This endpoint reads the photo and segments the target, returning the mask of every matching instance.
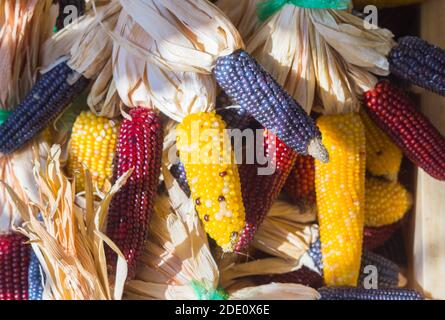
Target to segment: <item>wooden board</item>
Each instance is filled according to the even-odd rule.
[[[411,259],[412,265],[412,286],[423,291],[428,297],[436,299],[445,299],[445,182],[440,182],[432,178],[419,169],[417,175],[416,202],[413,226],[412,248],[413,255]],[[422,38],[445,49],[445,0],[430,0],[421,6],[421,34]],[[427,115],[436,127],[445,135],[445,99],[433,93],[423,92],[421,99],[422,112]]]

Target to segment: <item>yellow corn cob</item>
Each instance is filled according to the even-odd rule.
[[[381,8],[390,7],[394,7],[413,4],[420,3],[425,0],[354,0],[353,2],[355,7],[364,7],[368,5],[374,5]]]
[[[390,137],[376,125],[370,117],[363,111],[359,114],[365,127],[366,141],[366,166],[368,171],[372,174],[378,176],[383,176],[395,182],[401,165],[403,154],[399,147],[393,143]]]
[[[93,182],[99,189],[103,188],[105,181],[112,177],[112,169],[118,129],[118,124],[114,121],[103,117],[99,117],[88,111],[83,111],[77,118],[74,124],[72,132],[69,150],[68,167],[67,165],[68,173],[76,178],[76,185],[77,191],[81,191],[85,190],[84,175],[83,164],[88,167],[93,177]]]
[[[177,128],[177,147],[180,153],[180,158],[185,168],[187,180],[190,186],[192,196],[195,202],[197,211],[206,231],[225,252],[232,252],[245,225],[245,211],[242,199],[240,179],[237,166],[234,160],[228,137],[225,130],[226,125],[219,115],[213,113],[199,112],[187,116]],[[211,153],[211,146],[214,146]]]
[[[365,225],[368,227],[379,227],[392,224],[400,220],[410,208],[412,201],[410,193],[398,182],[390,182],[374,178],[366,178],[365,213]]]
[[[350,113],[339,115],[325,115],[320,117],[317,122],[322,134],[323,142],[330,155],[330,163],[324,164],[319,161],[315,161],[316,171],[316,193],[322,250],[325,282],[329,286],[352,285],[357,285],[360,269],[360,259],[362,251],[362,246],[364,222],[364,206],[366,147],[364,127],[358,114]]]

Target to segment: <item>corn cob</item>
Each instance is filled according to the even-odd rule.
[[[252,122],[252,118],[241,108],[229,108],[225,109],[221,108],[217,110],[217,114],[222,117],[228,128],[244,130],[247,129]],[[186,178],[186,174],[184,166],[180,161],[179,163],[171,166],[170,171],[173,176],[177,181],[182,190],[190,197],[191,192]]]
[[[226,123],[228,128],[237,129],[243,130],[249,127],[250,123],[252,122],[252,118],[245,109],[236,107],[231,107],[227,108],[221,108],[216,111],[223,119]]]
[[[236,246],[236,250],[240,251],[247,247],[253,238],[256,231],[263,221],[270,209],[272,205],[279,195],[290,172],[294,164],[297,154],[287,146],[277,137],[264,129],[264,145],[265,157],[271,161],[267,166],[275,168],[270,174],[260,175],[258,173],[259,165],[242,163],[239,168],[241,180],[243,200],[246,210],[246,226],[243,231]]]
[[[365,201],[365,225],[369,227],[379,227],[395,223],[402,219],[403,217],[410,208],[412,202],[410,193],[398,182],[389,182],[374,178],[367,178],[365,188],[366,192]]]
[[[298,155],[296,159],[295,164],[285,184],[284,189],[286,193],[291,199],[294,202],[298,204],[304,204],[311,205],[315,204],[315,166],[313,157],[303,156]]]
[[[390,259],[396,263],[401,266],[408,267],[408,260],[406,252],[405,241],[402,230],[400,227],[383,245],[378,247],[375,251],[378,254],[389,259]]]
[[[129,279],[133,278],[135,274],[136,260],[142,250],[147,231],[148,223],[153,210],[154,200],[159,180],[162,154],[163,134],[159,116],[152,111],[141,108],[135,108],[130,111],[130,119],[124,119],[121,125],[117,142],[114,178],[116,180],[130,170],[134,169],[126,184],[114,197],[111,202],[108,217],[107,234],[121,250],[127,260],[129,269]],[[115,266],[116,261],[113,257],[111,267]]]
[[[367,266],[371,265],[376,267],[378,271],[378,287],[396,287],[398,283],[400,269],[396,264],[389,260],[384,257],[374,253],[368,250],[364,249],[362,254],[360,272],[358,285],[361,286],[364,282],[365,279],[368,274],[364,272],[366,267]],[[316,267],[320,274],[323,274],[323,259],[321,249],[321,244],[319,239],[311,244],[307,253],[312,258],[315,267]]]
[[[368,115],[366,112],[362,111],[360,115],[365,128],[366,142],[366,162],[367,170],[372,174],[376,176],[383,176],[393,181],[397,180],[398,173],[399,173],[403,155],[399,147],[393,143],[389,136],[378,127]]]
[[[356,285],[359,274],[363,235],[364,219],[365,163],[366,158],[365,151],[365,135],[363,125],[358,114],[349,113],[340,115],[325,115],[320,117],[317,122],[323,135],[323,142],[331,155],[329,164],[324,164],[319,161],[315,161],[316,178],[315,178],[319,225],[323,256],[324,274],[326,285]]]
[[[85,13],[85,0],[58,0],[59,8],[59,14],[56,21],[56,26],[57,30],[59,30],[63,29],[66,25],[66,23],[70,23],[73,22],[69,19],[70,20],[66,21],[67,18],[72,17],[73,13],[71,10],[66,10],[69,9],[68,6],[72,6],[76,8],[77,12],[75,16],[75,17],[79,17]]]
[[[389,55],[390,71],[398,77],[416,85],[432,91],[441,95],[445,95],[445,73],[444,69],[445,57],[445,50],[433,45],[417,37],[409,36],[399,39],[398,45],[393,48]]]
[[[328,161],[329,156],[321,141],[320,131],[310,117],[303,109],[258,63],[253,57],[243,50],[239,50],[229,55],[218,58],[213,72],[218,83],[231,99],[235,103],[245,110],[265,128],[276,134],[278,138],[295,151],[303,155],[310,155],[324,162]]]
[[[373,266],[377,269],[378,281],[378,287],[381,288],[385,287],[389,288],[398,286],[400,269],[397,264],[386,258],[382,256],[367,250],[364,250],[362,257],[361,266],[361,273],[359,282],[360,286],[364,286],[364,281],[368,275],[365,271],[366,266]]]
[[[71,85],[69,81],[75,72],[71,70],[66,63],[61,63],[55,67],[40,78],[26,97],[13,111],[2,125],[0,125],[0,153],[8,154],[18,149],[44,129],[57,115],[61,113],[74,97],[83,91],[90,82],[82,76]]]
[[[363,247],[369,250],[372,250],[383,245],[394,233],[400,226],[399,222],[398,223],[393,224],[375,228],[373,227],[365,227],[364,230]]]
[[[191,193],[189,185],[187,180],[186,175],[185,169],[183,163],[179,162],[180,163],[171,166],[170,171],[173,177],[175,178],[183,192],[189,197],[190,197]]]
[[[43,287],[42,286],[42,275],[39,261],[33,250],[31,249],[30,259],[28,271],[28,296],[29,300],[42,300]]]
[[[366,92],[365,96],[367,111],[380,127],[388,133],[411,161],[433,177],[439,180],[445,180],[445,139],[423,114],[417,111],[414,104],[402,90],[394,86],[389,81],[381,81],[376,85],[375,89]]]
[[[226,125],[219,115],[213,113],[199,112],[187,116],[177,127],[177,147],[179,151],[181,160],[184,165],[192,196],[195,202],[197,212],[204,225],[206,231],[225,252],[232,252],[245,225],[245,211],[241,194],[241,185],[237,166],[230,145],[230,141],[225,130]],[[211,143],[215,147],[209,153],[208,147]],[[193,138],[199,134],[199,139]]]
[[[369,289],[349,287],[325,287],[318,290],[318,291],[321,296],[321,300],[424,300],[423,296],[415,290],[407,289],[396,288],[376,289]]]
[[[317,289],[323,286],[323,278],[316,272],[304,266],[297,270],[283,274],[266,275],[258,276],[253,276],[253,281],[258,285],[262,285],[272,283],[291,283],[300,284],[311,287]]]
[[[28,300],[28,271],[30,247],[29,245],[25,244],[26,238],[19,234],[10,234],[6,235],[0,235],[0,300]]]
[[[105,181],[111,179],[113,162],[116,143],[118,126],[115,121],[103,117],[99,117],[88,111],[84,111],[77,117],[72,130],[67,170],[69,174],[76,177],[76,188],[78,192],[85,190],[84,173],[84,165],[91,171],[93,183],[100,189],[103,188]]]

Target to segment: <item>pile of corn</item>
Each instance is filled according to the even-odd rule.
[[[354,111],[331,113],[307,113],[296,99],[245,49],[239,48],[215,59],[211,72],[203,72],[212,84],[218,83],[221,89],[216,100],[198,112],[193,105],[199,98],[190,99],[190,113],[173,117],[160,107],[168,98],[140,94],[130,107],[122,102],[134,93],[122,83],[113,79],[116,69],[106,79],[108,94],[119,100],[121,109],[113,115],[88,107],[89,78],[74,73],[70,64],[63,62],[41,76],[29,94],[0,125],[0,156],[14,154],[32,146],[38,133],[44,130],[46,136],[57,133],[64,126],[64,139],[57,140],[61,147],[60,167],[71,183],[66,191],[76,195],[75,208],[64,207],[67,216],[78,218],[94,210],[100,218],[94,222],[100,233],[91,229],[67,230],[66,234],[93,235],[108,245],[103,256],[110,278],[97,281],[114,281],[114,274],[126,263],[131,288],[144,292],[153,277],[171,287],[176,282],[167,276],[175,266],[190,263],[189,258],[176,253],[178,241],[190,242],[193,250],[210,247],[212,268],[223,275],[212,284],[198,282],[207,276],[181,271],[193,278],[180,280],[190,286],[177,291],[194,292],[198,298],[214,296],[224,299],[231,298],[231,286],[242,285],[244,281],[259,287],[278,283],[300,285],[322,300],[409,300],[424,299],[420,293],[404,287],[403,268],[392,261],[391,254],[378,255],[400,230],[413,204],[412,194],[398,179],[404,157],[438,180],[445,180],[445,139],[419,111],[407,93],[389,80],[381,80],[360,96],[361,107]],[[4,233],[0,227],[0,300],[37,300],[50,296],[44,283],[55,275],[43,265],[47,262],[36,246],[28,247],[26,237],[13,233]],[[445,94],[444,51],[413,36],[399,40],[387,57],[392,75],[440,94]],[[261,270],[261,260],[283,259],[279,252],[293,246],[303,252],[290,268]],[[226,272],[230,272],[221,256],[230,257],[233,270],[240,266],[240,257],[259,266],[256,270],[234,278],[235,284],[223,281]],[[171,206],[165,210],[167,227],[152,231],[152,220],[158,220],[156,204],[168,195]],[[289,219],[281,219],[270,210],[279,198],[300,213]],[[227,128],[260,134],[237,145],[229,136]],[[165,66],[160,72],[172,82],[197,69],[177,70]],[[366,289],[368,266],[375,266],[378,271],[377,287]],[[295,221],[304,227],[311,226],[320,232],[311,240],[295,228]],[[359,6],[365,3],[386,6],[404,4],[409,1],[353,1]],[[63,112],[73,96],[77,99],[74,106],[75,119],[68,121]],[[71,1],[83,12],[93,10],[81,1]],[[48,181],[40,181],[41,188],[63,188]],[[42,199],[60,209],[62,199]],[[177,100],[186,99],[187,93],[178,87]],[[61,14],[57,21],[57,28],[62,28],[65,16]],[[172,263],[163,265],[157,260],[168,256]],[[148,63],[134,54],[135,65]],[[185,226],[196,231],[183,237]],[[299,239],[297,243],[282,235],[287,233]],[[54,242],[70,242],[61,235]],[[251,162],[247,161],[249,152],[257,157]],[[260,250],[255,244],[259,242],[267,249]],[[14,191],[0,183],[10,195]],[[97,73],[91,79],[104,80]],[[108,61],[113,66],[117,54]],[[169,150],[170,145],[176,146],[176,153]],[[269,241],[256,239],[269,235]],[[240,161],[237,153],[246,152]],[[34,223],[51,217],[39,217]],[[5,220],[0,209],[0,222]],[[159,247],[146,247],[155,242]],[[176,162],[171,161],[172,154],[176,156]],[[36,172],[41,168],[36,160]]]

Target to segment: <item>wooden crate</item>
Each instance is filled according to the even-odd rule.
[[[411,225],[407,234],[407,242],[410,253],[410,286],[422,291],[427,297],[435,299],[445,299],[445,275],[445,183],[434,179],[418,168],[415,189],[415,207]],[[430,0],[420,6],[420,32],[422,38],[445,49],[445,0]],[[421,92],[421,108],[423,113],[428,116],[434,125],[445,135],[445,98],[429,92]]]

